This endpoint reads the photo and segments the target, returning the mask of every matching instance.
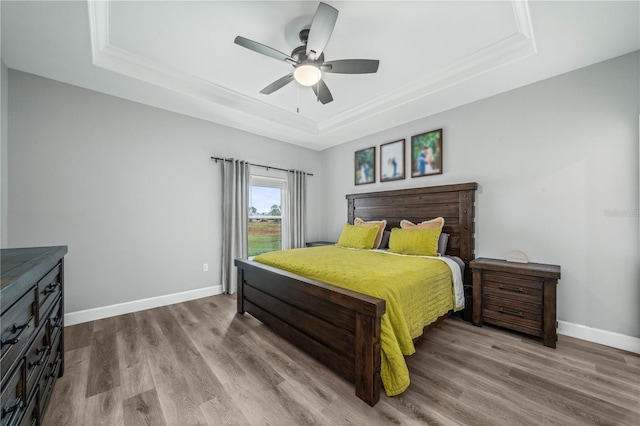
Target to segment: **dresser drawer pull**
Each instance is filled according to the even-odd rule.
[[[8,414],[18,410],[22,409],[23,405],[23,401],[19,400],[16,404],[10,407],[8,406],[3,407],[2,412],[2,416],[3,418]]]
[[[520,317],[524,317],[524,313],[520,311],[521,312],[508,311],[503,308],[499,308],[499,312],[502,313]]]
[[[60,365],[62,361],[63,360],[59,359],[57,361],[49,363],[50,369],[51,367],[51,371],[50,373],[46,375],[45,379],[48,379],[53,377],[56,375],[56,371],[59,365]]]
[[[524,293],[524,289],[521,287],[517,288],[507,287],[501,284],[497,287],[502,290],[511,291],[515,292]]]
[[[28,364],[28,370],[31,370],[33,367],[42,365],[45,361],[45,359],[47,355],[47,351],[50,347],[51,346],[47,345],[37,349],[36,354],[38,354],[42,352],[44,352],[43,356],[38,360],[36,361],[30,361]]]
[[[53,319],[53,323],[52,327],[53,329],[61,327],[62,321],[62,317],[54,317]]]
[[[3,336],[0,340],[0,347],[4,347],[6,345],[12,345],[18,343],[20,340],[25,331],[30,327],[29,323],[28,322],[20,326],[16,324],[13,325],[12,329],[12,333],[14,333],[19,330],[19,332],[17,335],[10,339],[5,339]]]
[[[56,284],[48,284],[45,288],[44,292],[43,292],[45,295],[53,293],[56,291],[56,287],[60,284],[58,283],[54,283]]]

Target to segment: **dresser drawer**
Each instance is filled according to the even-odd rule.
[[[0,425],[3,426],[15,425],[24,411],[25,407],[24,376],[23,378],[23,363],[21,363],[5,383],[3,383],[0,400],[2,411]]]
[[[484,272],[482,296],[491,296],[511,299],[520,302],[524,302],[538,304],[542,304],[542,298],[543,294],[542,285],[542,280],[536,280],[520,275],[507,273],[489,272]]]
[[[39,416],[37,404],[36,405],[37,399],[37,393],[34,393],[29,402],[20,423],[20,426],[38,426],[38,420]]]
[[[50,341],[54,341],[58,336],[61,332],[63,327],[63,322],[62,301],[60,297],[54,304],[53,308],[46,319],[46,327],[48,331],[50,337]]]
[[[2,378],[7,373],[15,362],[17,362],[26,346],[29,342],[35,330],[35,291],[33,287],[12,306],[7,311],[2,313],[1,321],[1,361],[0,359]]]
[[[35,387],[37,380],[44,368],[47,359],[51,350],[51,343],[49,336],[45,327],[41,327],[33,343],[30,347],[26,355],[25,361],[26,365],[26,380],[27,384],[26,391],[26,395],[30,396]]]
[[[484,321],[498,325],[503,325],[508,322],[510,329],[517,326],[524,327],[527,333],[532,333],[537,335],[541,335],[542,327],[542,314],[543,310],[541,305],[526,303],[515,303],[508,299],[504,299],[487,296],[483,301],[483,315]]]
[[[61,271],[60,264],[58,264],[43,278],[37,283],[38,290],[39,312],[39,322],[41,322],[48,314],[54,302],[59,298],[62,289],[61,280]]]
[[[55,382],[59,374],[62,363],[61,352],[58,350],[54,350],[51,354],[45,368],[45,370],[39,382],[40,418],[44,417],[45,408],[47,407]]]

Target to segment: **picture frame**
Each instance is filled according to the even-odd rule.
[[[380,182],[385,182],[405,179],[405,139],[394,141],[380,145]]]
[[[375,182],[375,171],[376,163],[375,146],[356,151],[354,155],[354,179],[355,185],[370,184]]]
[[[443,133],[442,129],[438,129],[412,136],[411,141],[411,162],[412,178],[439,174],[443,174]]]

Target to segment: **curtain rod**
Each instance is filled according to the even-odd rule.
[[[251,166],[254,166],[264,168],[268,170],[270,169],[288,172],[292,170],[269,166],[257,164],[250,163]],[[223,158],[217,157],[213,157],[212,155],[211,160],[217,161],[216,162],[220,161],[232,161],[232,159]],[[311,173],[306,172],[304,173],[308,176],[313,176],[313,174]]]

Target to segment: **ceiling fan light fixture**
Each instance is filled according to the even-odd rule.
[[[307,64],[304,64],[299,66],[295,69],[293,74],[296,81],[300,84],[304,86],[312,86],[319,82],[322,77],[322,73],[320,69],[316,66]]]

